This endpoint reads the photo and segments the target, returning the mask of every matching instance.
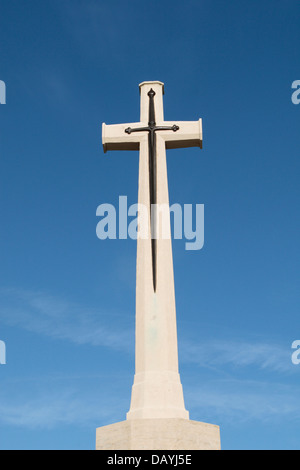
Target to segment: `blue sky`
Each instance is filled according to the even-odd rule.
[[[139,83],[147,79],[165,82],[165,120],[203,120],[204,148],[167,151],[170,202],[205,204],[205,245],[201,251],[185,251],[183,239],[173,241],[180,370],[186,403],[191,419],[220,424],[223,449],[300,449],[299,438],[300,407],[299,392],[300,365],[291,364],[291,343],[300,338],[299,309],[299,233],[300,107],[291,103],[292,81],[299,80],[300,10],[299,0],[169,1],[26,0],[0,0],[0,77],[7,85],[7,104],[0,107],[0,339],[7,344],[7,365],[0,365],[0,449],[94,449],[96,427],[123,420],[129,408],[134,369],[135,268],[136,244],[131,240],[99,240],[96,236],[96,207],[102,203],[117,203],[119,195],[127,195],[129,204],[137,201],[138,152],[110,152],[104,156],[101,144],[101,123],[133,122],[139,119]]]

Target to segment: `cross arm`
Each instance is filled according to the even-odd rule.
[[[129,134],[125,131],[129,128],[134,128],[138,126],[146,127],[146,124],[140,123],[132,123],[120,124],[106,125],[104,122],[102,125],[102,139],[103,149],[105,153],[109,150],[139,150],[140,143],[142,139],[142,136],[140,132],[135,133],[133,132]],[[148,135],[145,131],[145,137]]]
[[[159,135],[165,140],[166,148],[169,149],[179,148],[194,147],[198,147],[202,148],[203,133],[202,132],[202,118],[197,121],[165,121],[162,123],[157,123],[157,126],[178,126],[179,129],[175,132],[160,130]]]

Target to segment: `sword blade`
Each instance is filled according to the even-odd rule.
[[[156,163],[156,138],[155,131],[150,130],[149,135],[149,178],[150,200],[150,212],[151,234],[151,241],[152,261],[153,283],[154,293],[156,290],[156,266],[157,262],[156,249],[157,245],[156,238],[156,207],[157,199],[156,195],[157,187],[157,179],[156,170],[157,172]]]

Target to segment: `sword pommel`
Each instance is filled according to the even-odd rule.
[[[151,88],[149,92],[148,91],[148,96],[151,98],[153,98],[155,95],[156,94],[152,88]]]

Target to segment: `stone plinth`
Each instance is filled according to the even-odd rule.
[[[98,428],[96,436],[96,450],[220,450],[221,446],[220,441],[220,433],[219,426],[185,419],[175,418],[163,419],[158,418],[154,419],[140,419],[128,420]]]

